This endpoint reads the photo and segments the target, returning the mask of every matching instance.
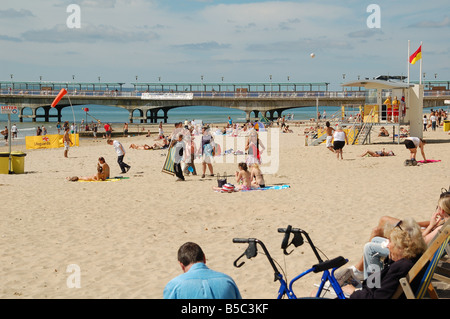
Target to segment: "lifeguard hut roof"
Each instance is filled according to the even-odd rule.
[[[403,82],[392,81],[376,80],[361,80],[357,81],[349,82],[341,84],[341,86],[346,87],[363,87],[367,89],[398,89],[411,87],[414,85]]]

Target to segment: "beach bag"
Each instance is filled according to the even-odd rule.
[[[235,187],[234,186],[233,184],[227,184],[229,183],[225,184],[222,186],[222,190],[223,192],[227,192],[229,193],[234,192]]]
[[[219,173],[218,172],[217,177],[218,187],[220,188],[224,186],[226,183],[227,185],[227,181],[226,172],[221,178]]]

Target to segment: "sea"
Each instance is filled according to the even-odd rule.
[[[244,111],[235,109],[212,106],[190,106],[188,107],[181,107],[172,109],[168,111],[168,119],[167,123],[172,123],[196,120],[201,120],[205,123],[224,123],[228,122],[228,116],[232,119],[234,123],[246,123],[246,115]],[[116,124],[121,129],[124,123],[129,122],[129,114],[128,110],[112,106],[96,105],[75,105],[72,112],[71,107],[66,107],[61,111],[62,122],[68,121],[72,123],[75,117],[76,124],[80,124],[83,119],[85,123],[95,122],[99,120],[103,123],[110,122],[114,128]],[[52,118],[50,122],[32,122],[32,119],[25,118],[21,123],[17,115],[11,113],[11,125],[15,124],[18,128],[18,137],[13,143],[18,144],[25,143],[25,136],[29,136],[36,135],[36,130],[38,126],[45,126],[47,130],[47,134],[57,134],[56,119]],[[316,118],[317,107],[313,106],[286,110],[281,114],[295,121],[302,121]],[[322,115],[325,109],[327,114],[330,117],[341,109],[339,107],[323,106],[317,108]],[[8,114],[0,114],[0,127],[2,131],[8,123]],[[4,141],[0,139],[0,146],[3,146]],[[87,108],[88,112],[83,111]]]

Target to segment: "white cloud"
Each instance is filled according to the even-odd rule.
[[[80,42],[91,43],[106,42],[123,43],[147,41],[156,39],[159,37],[156,33],[149,31],[145,32],[141,31],[134,32],[121,30],[111,26],[100,25],[96,26],[92,25],[85,25],[81,28],[75,28],[71,29],[64,25],[58,25],[50,29],[34,30],[30,30],[23,33],[22,36],[24,40],[32,42],[48,43],[59,43]]]
[[[50,0],[44,1],[16,0],[0,10],[0,14],[11,11],[18,15],[15,19],[0,19],[0,45],[8,45],[8,54],[3,57],[6,74],[15,72],[11,67],[25,60],[45,69],[45,63],[62,65],[65,58],[70,58],[72,64],[86,70],[86,77],[90,72],[98,74],[113,73],[106,66],[114,64],[114,75],[120,78],[136,74],[146,74],[152,78],[156,74],[164,79],[189,81],[190,75],[196,79],[201,72],[209,78],[219,75],[249,81],[266,78],[268,73],[285,78],[286,73],[300,81],[318,80],[333,81],[345,72],[350,79],[352,73],[363,76],[364,69],[393,74],[403,70],[407,40],[411,39],[412,47],[424,40],[424,49],[434,53],[433,59],[425,61],[429,72],[442,74],[448,64],[447,57],[449,38],[448,27],[450,19],[442,14],[448,12],[448,0],[439,0],[429,3],[413,0],[408,7],[394,1],[379,3],[381,10],[381,29],[369,29],[366,25],[368,3],[354,0],[341,2],[329,0],[311,1],[279,1],[165,0]],[[72,2],[81,6],[81,29],[69,29],[64,27],[67,17],[66,6]],[[313,61],[309,57],[310,52],[318,53]]]

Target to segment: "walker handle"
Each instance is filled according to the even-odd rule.
[[[250,242],[250,238],[233,238],[233,243],[248,243]]]

